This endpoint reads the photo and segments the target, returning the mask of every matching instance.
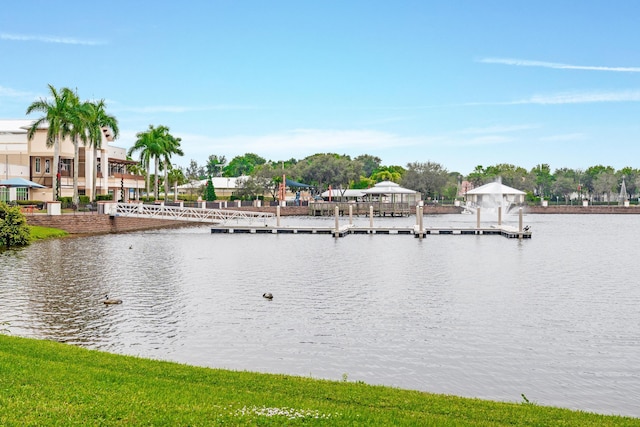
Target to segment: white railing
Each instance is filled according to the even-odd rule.
[[[239,211],[231,210],[183,207],[175,207],[160,205],[153,205],[138,203],[112,203],[109,207],[105,206],[105,213],[111,215],[142,218],[171,219],[181,221],[185,221],[215,223],[223,223],[234,220],[265,220],[275,217],[273,213],[247,211]]]

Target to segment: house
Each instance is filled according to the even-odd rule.
[[[73,197],[73,185],[74,149],[72,141],[67,137],[59,143],[60,160],[57,169],[53,163],[54,147],[48,147],[46,142],[47,132],[46,126],[39,128],[32,139],[28,139],[27,132],[35,120],[20,119],[22,120],[0,120],[0,179],[23,178],[44,186],[45,188],[27,188],[15,192],[15,200],[53,201],[56,193],[52,187],[55,173],[59,173],[59,197]],[[139,162],[127,160],[126,149],[110,145],[113,140],[110,128],[103,128],[102,145],[97,154],[97,163],[94,159],[93,147],[79,145],[78,193],[84,195],[94,199],[92,192],[93,182],[93,171],[97,169],[96,188],[96,195],[112,195],[113,199],[126,201],[138,198],[145,185],[145,177],[130,172],[127,168]],[[9,201],[14,193],[0,187],[0,200]]]

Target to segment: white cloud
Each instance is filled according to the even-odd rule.
[[[249,110],[257,109],[257,107],[237,105],[224,105],[201,106],[164,105],[148,106],[138,107],[114,106],[113,111],[147,114],[160,113],[185,113],[209,111]]]
[[[549,95],[535,95],[528,99],[512,102],[512,104],[564,104],[585,103],[608,102],[635,102],[640,101],[640,91],[636,90],[629,91],[607,92],[593,92],[571,93],[564,93]]]
[[[0,87],[0,97],[19,98],[35,98],[35,94],[27,92],[19,91],[14,89],[1,86]]]
[[[553,135],[545,137],[540,138],[540,141],[547,142],[558,142],[571,141],[582,140],[585,138],[585,134],[581,133],[572,133],[570,134],[563,134]]]
[[[106,42],[97,40],[86,40],[69,37],[34,35],[4,33],[0,33],[0,39],[14,41],[32,41],[48,43],[79,45],[87,45],[91,46],[98,45],[103,45],[107,44]]]
[[[539,61],[517,59],[505,58],[483,58],[478,62],[487,63],[498,64],[529,67],[539,67],[557,69],[586,70],[593,71],[629,72],[640,72],[640,67],[620,67],[598,66],[586,66],[558,63]]]
[[[476,134],[499,133],[508,133],[534,129],[540,127],[536,125],[530,125],[513,125],[493,126],[482,128],[474,128],[464,129],[458,132],[462,134]]]

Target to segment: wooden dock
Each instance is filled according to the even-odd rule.
[[[393,227],[370,227],[350,225],[344,225],[337,228],[328,226],[282,226],[260,225],[217,225],[211,228],[211,233],[240,234],[323,234],[335,237],[344,237],[350,234],[359,235],[365,234],[374,235],[407,235],[422,239],[428,235],[500,235],[507,238],[529,239],[532,235],[530,231],[521,231],[514,227],[504,226],[498,226],[478,228],[438,227],[426,227],[419,231],[419,226]]]

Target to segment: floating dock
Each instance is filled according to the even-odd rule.
[[[531,231],[522,231],[515,227],[499,226],[480,228],[438,227],[428,227],[420,230],[418,226],[396,227],[373,227],[349,225],[344,225],[337,228],[328,226],[274,226],[262,224],[263,225],[217,225],[211,228],[211,233],[242,234],[319,234],[330,235],[334,237],[344,237],[350,234],[359,235],[365,234],[376,235],[407,235],[422,239],[428,235],[500,235],[507,238],[513,238],[526,239],[531,238]]]

